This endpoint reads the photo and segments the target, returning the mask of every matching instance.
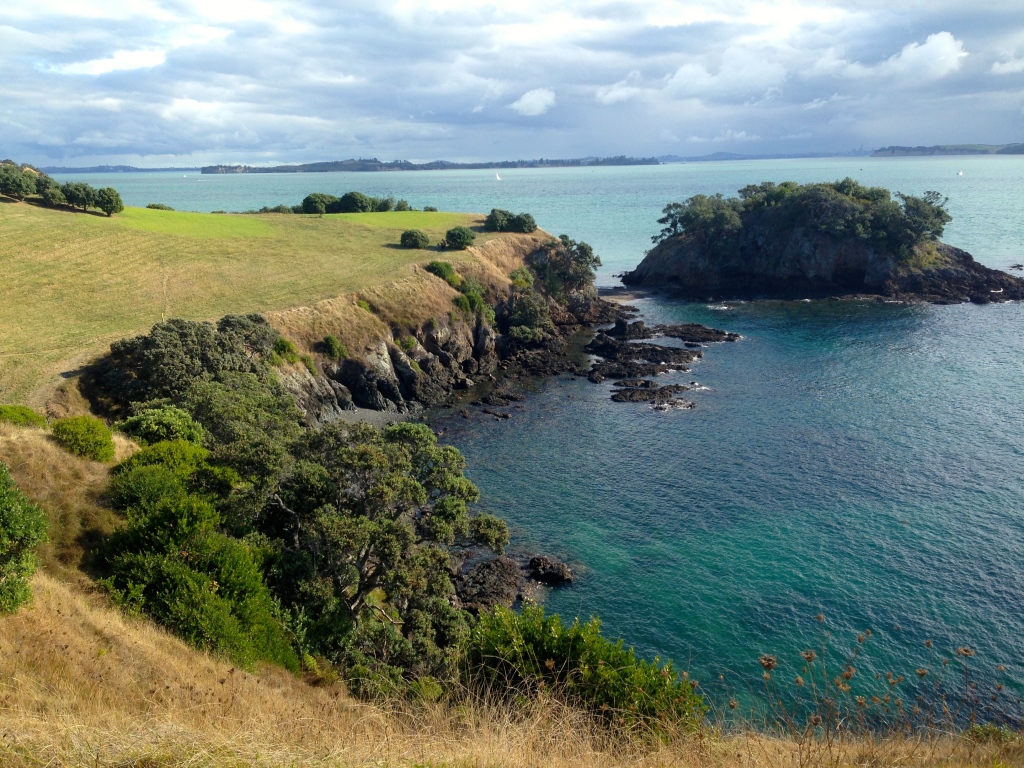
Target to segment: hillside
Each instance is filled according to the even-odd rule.
[[[447,290],[417,266],[437,257],[435,250],[408,250],[397,246],[402,230],[418,227],[436,243],[451,226],[467,225],[477,230],[477,248],[447,253],[444,258],[497,279],[493,263],[505,246],[495,243],[492,261],[482,255],[490,241],[538,243],[544,236],[498,235],[481,232],[482,217],[467,214],[410,212],[329,215],[324,217],[293,215],[214,215],[129,208],[115,218],[44,208],[0,198],[0,270],[4,277],[4,300],[0,305],[0,402],[24,402],[43,407],[58,383],[105,350],[113,340],[145,331],[164,318],[214,319],[231,312],[272,312],[332,301],[328,317],[345,317],[342,341],[354,348],[388,331],[380,318],[356,305],[365,292],[383,317],[391,301],[397,314],[424,313],[420,321],[451,308],[451,295],[432,295]]]
[[[1015,143],[1000,145],[974,144],[940,145],[926,146],[889,146],[878,149],[871,153],[873,157],[933,156],[978,155],[999,155],[1024,154],[1024,143]]]

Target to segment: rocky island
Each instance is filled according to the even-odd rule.
[[[663,231],[654,238],[656,244],[636,269],[621,276],[627,286],[665,289],[684,297],[704,300],[773,298],[784,299],[872,296],[893,300],[944,303],[1008,301],[1024,299],[1024,280],[979,264],[969,253],[939,241],[950,218],[940,193],[928,191],[922,198],[900,194],[847,179],[838,182],[801,185],[792,182],[752,185],[739,190],[739,198],[699,195],[664,208]]]

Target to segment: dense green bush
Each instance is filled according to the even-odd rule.
[[[108,187],[97,189],[96,196],[96,206],[101,210],[109,217],[124,210],[124,204],[118,192],[114,188]]]
[[[371,212],[376,210],[376,201],[365,194],[355,191],[347,193],[341,197],[338,206],[338,212],[345,213],[350,213]]]
[[[46,426],[46,418],[26,406],[12,405],[0,405],[0,422],[9,423],[18,426],[32,426],[41,428]]]
[[[321,214],[325,212],[336,212],[335,208],[337,207],[338,197],[324,193],[311,193],[304,198],[301,204],[302,212],[308,214]]]
[[[437,212],[438,210],[436,207],[432,206],[424,206],[423,211],[426,212]]]
[[[405,212],[414,210],[407,201],[403,199],[399,199],[394,206],[394,210],[397,212]]]
[[[348,351],[345,345],[334,335],[327,335],[324,340],[324,345],[327,356],[334,360],[339,361],[348,357]]]
[[[522,289],[529,289],[533,287],[535,281],[533,273],[526,266],[516,268],[510,274],[510,280],[515,287]]]
[[[68,204],[74,207],[81,208],[83,211],[90,207],[95,207],[97,199],[97,191],[89,184],[82,182],[67,182],[61,185],[61,190]]]
[[[418,249],[426,248],[429,244],[429,237],[423,232],[419,230],[407,230],[402,233],[400,241],[402,246],[407,248]]]
[[[72,454],[97,461],[106,462],[113,460],[115,451],[110,430],[104,422],[97,418],[84,415],[55,420],[51,426],[51,434],[56,442]]]
[[[196,496],[178,493],[163,496],[157,501],[128,509],[128,526],[114,534],[106,547],[105,562],[109,574],[103,581],[119,604],[150,616],[198,648],[224,654],[249,669],[263,659],[297,671],[299,661],[275,610],[274,602],[260,575],[260,559],[248,545],[216,531],[220,519],[211,504]]]
[[[565,235],[561,235],[557,241],[545,243],[529,257],[529,265],[540,280],[547,294],[556,298],[562,298],[567,294],[579,292],[592,292],[595,272],[602,262],[587,243],[572,240]]]
[[[187,411],[172,405],[163,405],[147,408],[115,425],[116,429],[135,438],[145,444],[149,444],[172,440],[181,440],[201,445],[206,434],[201,426],[195,422]]]
[[[462,278],[460,277],[451,263],[446,261],[434,260],[429,263],[426,267],[427,271],[444,280],[454,288],[458,289],[462,282]]]
[[[24,171],[18,166],[3,164],[0,168],[0,194],[21,200],[30,195],[36,193],[36,175],[28,171]]]
[[[474,243],[476,234],[467,228],[462,226],[458,226],[451,229],[446,232],[445,241],[446,247],[455,250],[463,250],[470,246]]]
[[[172,207],[168,205],[160,203],[151,203],[146,206],[147,209],[167,211],[175,211]]]
[[[184,483],[189,480],[202,468],[206,466],[210,451],[202,446],[182,440],[170,440],[150,445],[119,463],[112,471],[115,476],[127,473],[144,466],[159,466],[167,470]]]
[[[68,204],[62,191],[58,185],[51,185],[43,188],[40,193],[43,203],[52,208]]]
[[[32,550],[46,539],[46,519],[42,511],[30,502],[15,486],[6,465],[0,462],[0,613],[12,613],[32,595],[28,580],[35,571],[38,563]]]
[[[492,209],[485,221],[484,227],[485,231],[500,232],[532,233],[538,228],[532,215],[527,213],[513,214],[509,211],[502,209]]]
[[[481,615],[472,632],[467,659],[467,669],[471,680],[489,682],[492,692],[509,696],[527,694],[543,689],[575,706],[583,707],[611,722],[653,726],[682,725],[696,728],[706,711],[705,701],[687,679],[676,672],[671,663],[648,662],[638,658],[632,649],[625,648],[622,641],[614,643],[601,636],[599,620],[567,625],[556,615],[545,616],[542,606],[525,606],[520,615],[502,607]]]
[[[118,341],[111,345],[111,353],[100,376],[100,385],[111,398],[120,404],[178,397],[196,381],[212,380],[230,372],[252,373],[264,377],[270,376],[266,362],[279,336],[259,314],[224,316],[216,327],[210,323],[173,319],[155,325],[148,335]]]

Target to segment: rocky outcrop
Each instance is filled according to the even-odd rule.
[[[335,421],[342,417],[344,411],[355,410],[355,406],[352,395],[348,388],[336,381],[326,377],[314,376],[303,366],[299,366],[280,374],[280,380],[285,389],[293,395],[299,408],[303,415],[305,424],[310,427],[315,427]]]
[[[665,240],[649,252],[637,268],[621,277],[626,285],[665,289],[682,296],[702,300],[772,298],[796,299],[862,295],[874,295],[898,300],[949,303],[971,301],[978,303],[1024,299],[1024,280],[978,264],[969,253],[937,241],[921,243],[907,259],[897,259],[894,255],[858,238],[838,239],[822,232],[798,227],[786,232],[748,231],[739,246],[726,253],[711,253],[692,238],[678,236]]]
[[[498,606],[511,607],[524,598],[536,598],[538,586],[559,587],[570,585],[574,579],[574,574],[567,564],[545,555],[519,555],[499,557],[476,563],[458,575],[454,581],[457,596],[464,608],[476,613]]]

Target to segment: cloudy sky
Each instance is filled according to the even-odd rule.
[[[382,159],[455,160],[632,155],[841,151],[898,144],[1024,141],[1024,11],[1019,0],[845,0],[837,3],[808,0],[655,0],[470,2],[459,0],[1,0],[0,5],[0,155],[38,164],[128,163],[145,166],[230,162],[261,164],[376,156]]]

